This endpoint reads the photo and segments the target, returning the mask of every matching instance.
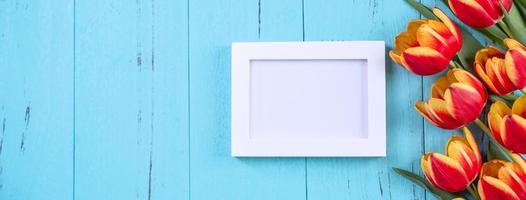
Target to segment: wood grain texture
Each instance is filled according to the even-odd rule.
[[[130,1],[108,0],[19,1],[0,1],[0,123],[0,199],[217,199],[221,200],[264,199],[309,200],[336,199],[434,199],[422,190],[394,173],[390,167],[400,167],[419,172],[419,157],[426,150],[443,151],[444,141],[448,135],[424,122],[414,110],[413,102],[426,96],[432,78],[420,78],[387,60],[388,158],[231,158],[230,153],[230,43],[243,41],[386,40],[387,48],[392,48],[394,35],[406,28],[406,22],[420,16],[402,1],[292,0],[142,0]]]
[[[73,75],[73,3],[66,0],[49,2],[44,0],[40,1],[28,1],[0,1],[0,144],[0,199],[20,200],[25,199],[72,199],[73,170]]]
[[[387,118],[388,150],[386,158],[320,158],[308,159],[307,165],[308,175],[308,189],[309,199],[424,199],[424,193],[422,189],[414,186],[392,171],[391,167],[399,167],[419,171],[419,155],[423,150],[422,142],[423,138],[422,120],[414,110],[413,105],[414,101],[421,98],[421,78],[410,73],[388,60],[387,65]],[[388,48],[392,48],[394,35],[405,29],[405,21],[419,16],[404,3],[395,1],[337,1],[305,0],[305,40],[386,40]]]
[[[305,199],[305,175],[303,159],[275,158],[231,158],[230,153],[230,46],[232,42],[241,41],[256,41],[260,37],[277,38],[276,32],[284,31],[289,34],[293,33],[291,37],[299,36],[299,25],[297,12],[302,6],[294,1],[271,2],[252,0],[235,0],[219,1],[210,0],[206,1],[190,1],[190,121],[190,133],[191,199],[222,199],[226,200],[235,199]],[[280,26],[283,22],[279,15],[288,16],[294,16],[287,23],[294,24],[290,27]],[[279,6],[286,6],[287,9],[275,10],[273,17],[265,18],[273,12],[265,9],[270,9],[272,5]],[[272,24],[276,24],[284,29],[275,29]],[[286,13],[288,8],[293,13]]]
[[[151,7],[151,27],[146,29],[152,31],[151,38],[144,39],[151,41],[149,60],[152,64],[151,89],[151,101],[152,111],[151,116],[152,142],[150,152],[150,160],[149,199],[189,199],[189,113],[188,67],[188,1],[160,0],[149,1],[146,7]]]
[[[158,0],[129,2],[117,1],[77,1],[76,10],[76,113],[75,195],[76,199],[147,199],[188,198],[189,191],[188,182],[188,60],[187,2],[182,1],[168,1]]]
[[[147,62],[148,54],[142,46],[149,44],[141,38],[143,25],[138,22],[143,15],[142,6],[134,3],[119,1],[80,1],[76,2],[76,14],[75,29],[76,33],[75,94],[75,199],[107,199],[110,194],[115,199],[146,199],[148,192],[151,130],[150,126],[152,109],[150,104],[151,98],[150,86],[151,62]]]

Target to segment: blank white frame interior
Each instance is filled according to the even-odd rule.
[[[386,117],[385,86],[385,45],[383,41],[346,41],[342,42],[270,42],[232,43],[231,96],[231,143],[232,156],[241,157],[376,157],[386,156]]]

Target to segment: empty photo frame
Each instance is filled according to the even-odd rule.
[[[386,113],[385,90],[385,44],[381,41],[346,41],[344,42],[272,42],[232,43],[231,96],[231,143],[232,156],[241,157],[317,157],[386,156]]]

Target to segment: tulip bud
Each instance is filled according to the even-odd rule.
[[[526,199],[526,164],[523,158],[515,154],[513,156],[515,162],[506,162],[499,160],[493,160],[488,162],[483,165],[480,175],[480,179],[478,183],[478,190],[482,200],[519,200]]]
[[[462,45],[461,33],[454,23],[440,10],[436,8],[432,12],[442,21],[432,20],[415,20],[410,22],[406,32],[400,33],[395,39],[394,50],[389,53],[390,56],[394,61],[413,73],[420,75],[432,75],[444,70],[448,65],[450,61],[460,49]]]
[[[453,12],[461,21],[470,26],[476,28],[483,28],[491,26],[497,23],[503,15],[499,2],[500,1],[505,9],[508,11],[512,8],[512,0],[448,0],[449,6]]]
[[[480,79],[484,82],[487,87],[491,92],[502,96],[518,89],[523,89],[521,88],[517,88],[512,82],[508,76],[505,64],[505,54],[498,49],[492,46],[489,46],[480,50],[476,53],[475,60],[474,68],[476,73]]]
[[[449,129],[456,129],[470,123],[478,117],[482,111],[486,103],[488,96],[481,82],[468,72],[460,69],[451,69],[446,76],[438,78],[432,86],[431,93],[431,98],[426,102],[418,101],[415,105],[415,107],[420,114],[427,120],[440,128]]]
[[[505,39],[504,42],[509,49],[506,54],[505,57],[506,72],[511,81],[517,89],[523,89],[526,85],[526,49],[523,45],[516,41],[512,39]]]
[[[526,153],[526,146],[524,142],[526,139],[526,96],[521,96],[514,102],[511,110],[505,103],[498,101],[493,103],[488,114],[488,123],[492,133],[496,141],[505,147],[513,152],[518,153]]]
[[[457,136],[452,136],[449,140],[446,146],[446,156],[438,153],[428,153],[423,156],[421,160],[421,166],[427,180],[434,186],[448,192],[457,192],[462,191],[470,185],[477,176],[481,167],[482,161],[479,148],[471,132],[468,128],[463,128],[464,138]]]

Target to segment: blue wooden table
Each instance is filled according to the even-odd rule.
[[[390,167],[402,167],[420,173],[419,157],[424,151],[441,151],[450,133],[436,129],[422,119],[413,109],[414,101],[427,97],[432,79],[416,76],[387,60],[388,156],[384,158],[231,158],[230,152],[230,42],[250,41],[386,40],[388,48],[392,48],[394,35],[405,29],[407,20],[421,17],[402,1],[398,0],[125,0],[1,0],[0,5],[0,123],[0,199],[13,200],[39,199],[50,200],[71,199],[84,200],[107,199],[117,200],[146,199],[238,200],[251,199],[293,200],[364,199],[433,199],[430,195],[394,173]]]

